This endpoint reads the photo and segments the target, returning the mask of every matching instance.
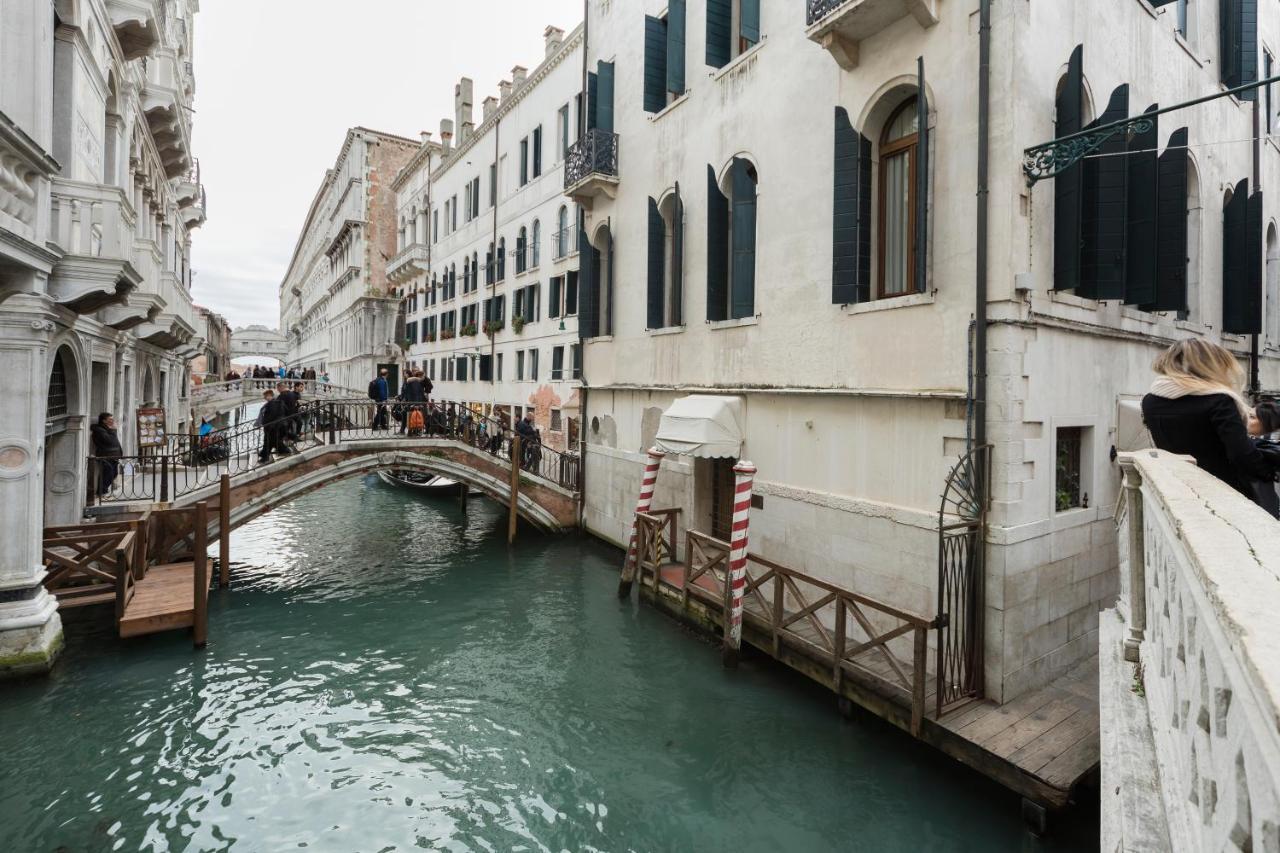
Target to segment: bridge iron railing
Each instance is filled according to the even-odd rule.
[[[434,438],[460,442],[510,462],[514,431],[499,420],[477,414],[453,403],[389,401],[381,404],[367,399],[311,400],[291,414],[266,424],[258,421],[210,433],[205,436],[172,436],[164,445],[137,455],[112,458],[88,457],[92,504],[124,503],[145,501],[168,502],[216,484],[224,473],[234,478],[270,463],[272,457],[288,455],[315,447],[363,440],[397,438],[413,439]],[[521,442],[520,467],[524,472],[574,492],[579,489],[581,467],[578,455],[554,450],[534,438]],[[402,426],[416,408],[423,416],[423,426],[415,431]]]

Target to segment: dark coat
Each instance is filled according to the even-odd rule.
[[[1194,457],[1199,467],[1212,474],[1256,502],[1259,498],[1252,481],[1274,479],[1276,468],[1257,448],[1247,432],[1245,424],[1233,399],[1225,394],[1197,396],[1169,399],[1148,394],[1142,402],[1143,417],[1157,448],[1170,452]]]
[[[283,400],[277,397],[266,403],[262,411],[262,423],[266,426],[271,427],[286,417],[288,413]]]
[[[283,404],[285,414],[290,415],[295,413],[299,410],[300,396],[298,392],[291,390],[287,390],[278,395],[277,400]]]
[[[401,397],[404,402],[409,403],[420,403],[426,400],[425,392],[422,381],[416,378],[407,379],[401,390]]]
[[[122,457],[123,453],[116,429],[107,427],[99,423],[95,423],[90,426],[91,437],[94,454],[97,458],[117,459]]]

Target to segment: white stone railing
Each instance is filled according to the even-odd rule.
[[[1239,493],[1183,457],[1149,450],[1120,456],[1125,482],[1118,508],[1121,593],[1115,612],[1103,616],[1114,628],[1100,632],[1103,789],[1103,850],[1161,849],[1166,837],[1178,851],[1280,850],[1280,523]]]

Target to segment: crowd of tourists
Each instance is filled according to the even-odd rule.
[[[1153,363],[1157,377],[1142,404],[1143,419],[1157,449],[1194,457],[1199,466],[1263,507],[1274,517],[1280,518],[1280,499],[1275,486],[1280,474],[1280,444],[1269,437],[1280,430],[1280,405],[1273,401],[1264,401],[1251,406],[1243,396],[1244,372],[1237,358],[1224,347],[1196,338],[1173,344]]]
[[[328,371],[317,372],[314,368],[299,369],[295,368],[286,368],[282,365],[276,368],[258,365],[244,368],[239,374],[233,367],[223,378],[227,382],[234,382],[246,379],[269,380],[273,379],[290,381],[294,380],[309,381],[317,381],[327,384],[331,381]]]

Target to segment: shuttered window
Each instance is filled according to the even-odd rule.
[[[833,239],[832,301],[834,305],[867,302],[871,296],[871,142],[853,128],[847,110],[838,106],[835,110]]]
[[[1220,50],[1219,65],[1221,82],[1230,88],[1257,81],[1258,65],[1258,23],[1257,0],[1219,0],[1219,46]],[[1240,100],[1252,100],[1257,97],[1256,89],[1239,94]]]
[[[597,337],[600,333],[599,329],[598,286],[600,260],[598,251],[593,247],[587,238],[585,229],[580,222],[579,229],[579,243],[581,286],[579,297],[580,301],[579,324],[580,338],[585,339]]]
[[[1124,134],[1115,134],[1084,162],[1081,274],[1077,295],[1097,300],[1121,300],[1124,296],[1127,244],[1127,220],[1128,160]],[[1129,88],[1127,84],[1113,90],[1107,109],[1091,126],[1096,126],[1126,119],[1129,111]]]
[[[527,137],[521,140],[520,145],[520,186],[525,186],[529,180],[529,140]]]
[[[735,158],[732,167],[733,204],[732,209],[732,275],[730,312],[733,319],[751,317],[755,312],[755,264],[757,221],[756,187],[757,179],[754,168],[748,161]]]
[[[563,277],[552,277],[549,283],[549,303],[548,318],[557,318],[562,315],[561,302]]]
[[[666,33],[667,40],[666,49],[666,90],[677,98],[685,92],[686,0],[669,0]]]
[[[706,9],[706,46],[705,57],[707,65],[717,68],[725,66],[731,60],[732,46],[732,0],[707,0]]]
[[[678,181],[675,186],[671,226],[670,293],[670,301],[668,314],[669,326],[681,326],[683,322],[683,301],[684,207]]]
[[[543,134],[541,125],[533,130],[532,169],[532,177],[536,178],[542,175],[542,140]]]
[[[739,0],[739,53],[744,52],[761,41],[760,12],[761,0]]]
[[[570,270],[566,275],[565,287],[564,312],[566,316],[573,316],[578,314],[579,296],[579,272]]]
[[[598,128],[598,75],[592,71],[587,74],[587,107],[585,116],[586,122],[586,129],[590,130]]]
[[[1124,303],[1130,305],[1144,306],[1154,303],[1156,296],[1157,249],[1159,208],[1158,195],[1158,147],[1159,143],[1158,118],[1152,116],[1150,129],[1143,133],[1133,133],[1127,145],[1128,175],[1127,263],[1124,287]],[[1152,105],[1147,112],[1158,110],[1158,105]]]
[[[505,259],[506,255],[505,238],[500,238],[498,244],[496,258],[496,281],[500,282],[505,279]]]
[[[1262,330],[1263,210],[1261,191],[1249,196],[1249,180],[1243,180],[1235,186],[1231,199],[1224,206],[1223,223],[1223,332],[1235,334],[1260,334]]]
[[[664,327],[665,260],[666,228],[656,200],[649,197],[648,229],[647,321],[647,329],[657,329]]]
[[[1077,163],[1060,172],[1054,180],[1055,192],[1054,249],[1054,289],[1059,290],[1072,290],[1079,286],[1082,236],[1083,166]],[[1083,101],[1082,46],[1077,46],[1071,55],[1067,72],[1056,98],[1056,112],[1055,135],[1060,138],[1082,131],[1083,122]]]
[[[643,103],[646,112],[657,113],[667,105],[667,21],[655,17],[645,16],[644,52]]]
[[[601,130],[610,133],[614,131],[614,84],[615,71],[613,63],[599,62],[597,71],[598,103],[596,110],[597,127]]]
[[[729,266],[728,257],[729,200],[720,191],[713,166],[707,166],[707,192],[708,196],[707,219],[707,321],[718,321],[728,319]]]

